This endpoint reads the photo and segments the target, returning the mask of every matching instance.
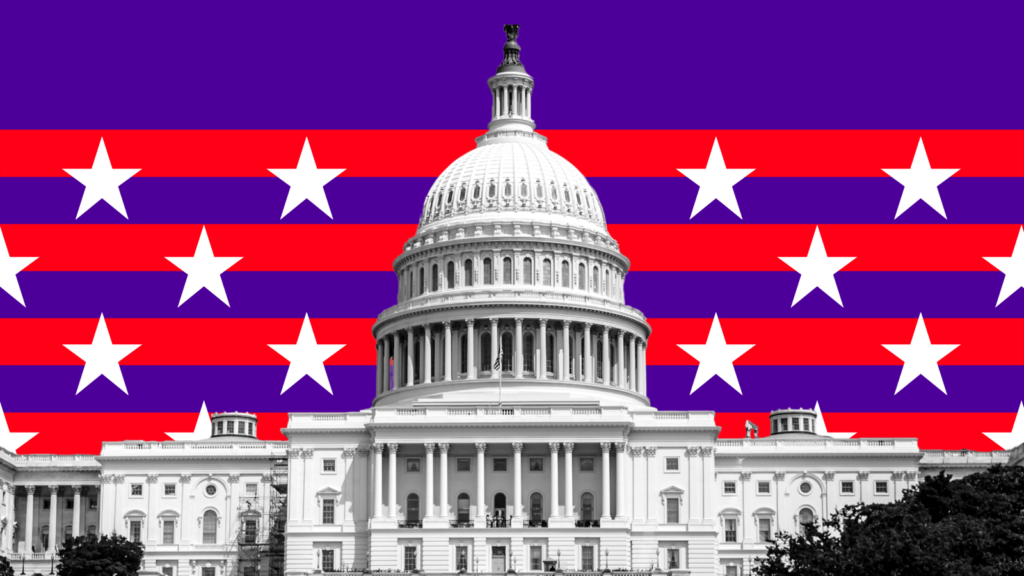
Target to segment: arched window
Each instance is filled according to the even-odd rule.
[[[464,260],[464,266],[463,285],[470,288],[473,284],[473,263],[471,259]]]
[[[511,285],[513,283],[512,276],[512,259],[508,257],[503,259],[503,284],[507,285]]]
[[[581,497],[580,516],[580,520],[585,521],[592,521],[594,518],[594,505],[592,493],[586,492]]]
[[[600,281],[599,270],[596,266],[593,268],[592,279],[592,289],[595,293],[600,291]]]
[[[415,285],[413,280],[414,276],[414,272],[410,269],[408,276],[408,295],[410,299],[415,296],[414,289]]]
[[[463,334],[460,340],[460,373],[467,373],[467,362],[468,358],[467,347],[467,336]]]
[[[467,493],[460,493],[457,498],[457,522],[465,523],[470,521],[470,499]]]
[[[529,285],[533,285],[533,266],[531,258],[525,258],[523,262],[523,274],[524,284]]]
[[[532,334],[526,334],[523,339],[523,347],[524,371],[529,372],[534,372],[534,338]]]
[[[586,273],[584,264],[580,263],[578,269],[578,273],[579,289],[586,291]]]
[[[473,199],[475,200],[479,199],[481,194],[481,189],[479,184],[474,185]]]
[[[492,367],[491,342],[490,333],[483,333],[481,336],[481,367],[483,371],[490,371]]]
[[[524,199],[528,197],[528,186],[524,180],[521,184],[521,189],[520,194],[521,198],[525,198]]]
[[[209,510],[204,513],[202,527],[204,544],[217,544],[217,525],[218,521],[216,512]]]
[[[800,534],[806,534],[805,524],[813,524],[814,520],[814,516],[812,511],[808,508],[804,508],[799,512]]]
[[[499,492],[494,495],[494,508],[493,515],[497,518],[504,518],[506,515],[506,504],[507,500],[504,493]]]
[[[578,191],[576,193],[576,204],[582,206],[582,202],[581,197]]]
[[[552,265],[550,259],[544,259],[542,265],[542,279],[543,285],[547,286],[551,286],[552,280],[551,276],[552,272]]]
[[[610,275],[608,271],[606,269],[605,273],[605,277],[604,281],[605,285],[605,295],[610,295],[611,290],[610,279]]]
[[[513,358],[514,352],[511,333],[506,332],[501,336],[502,356],[502,372],[511,372],[513,369]]]
[[[554,343],[555,339],[553,334],[547,334],[546,352],[546,366],[545,368],[548,373],[554,373]]]
[[[561,268],[562,283],[562,287],[567,288],[571,288],[571,280],[570,267],[568,261],[563,261]]]
[[[488,196],[490,198],[494,198],[496,195],[496,186],[493,182],[489,185],[489,189]]]
[[[437,264],[432,265],[431,287],[431,291],[435,293],[438,289],[438,268]]]
[[[422,295],[424,293],[425,285],[425,275],[422,266],[419,271],[419,295]]]
[[[483,262],[483,281],[484,285],[493,285],[493,275],[492,262],[490,258],[485,258]]]
[[[544,192],[543,187],[539,180],[538,180],[536,184],[536,197],[539,199],[543,199],[544,195]]]
[[[71,525],[67,525],[64,529],[64,542],[66,543],[70,540],[72,539],[72,527]]]
[[[568,357],[569,355],[568,370],[570,377],[574,375],[574,371],[573,371],[575,364],[575,339],[574,335],[570,332],[569,341],[569,346]]]
[[[446,267],[446,287],[449,289],[454,289],[454,272],[455,268],[453,262],[449,261]]]
[[[543,498],[541,494],[534,492],[530,498],[530,522],[541,522],[543,514]]]
[[[418,523],[420,519],[420,513],[419,498],[417,494],[411,494],[407,496],[406,511],[406,523]]]
[[[564,199],[567,205],[571,202],[570,198],[570,194],[568,188],[564,186],[563,190],[564,194]]]
[[[420,378],[420,360],[421,354],[420,350],[421,344],[418,340],[414,345],[414,381],[419,380]]]
[[[586,200],[586,204],[588,209],[592,208],[591,207],[590,196],[585,193],[584,192],[584,196]]]
[[[465,201],[467,193],[467,189],[465,185],[463,185],[460,189],[459,201],[461,202]]]
[[[512,194],[512,187],[510,183],[506,182],[504,190],[504,197],[509,198],[511,198]]]
[[[454,189],[450,188],[448,192],[446,202],[447,204],[451,204],[453,200],[454,196]]]
[[[598,379],[603,379],[603,345],[597,345],[596,364],[596,374]]]
[[[49,546],[48,547],[49,541],[49,526],[43,526],[41,530],[41,543],[43,550],[47,550]]]

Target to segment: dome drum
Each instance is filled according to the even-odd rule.
[[[426,233],[418,234],[406,242],[404,250],[408,252],[422,247],[458,241],[479,240],[495,240],[507,242],[515,240],[533,240],[543,242],[557,242],[572,245],[593,247],[611,252],[623,263],[623,268],[628,267],[628,258],[618,253],[618,243],[606,233],[596,233],[589,229],[572,227],[570,223],[558,222],[556,218],[543,221],[504,219],[500,220],[474,221],[468,218],[464,222],[452,221],[445,227],[437,227]],[[396,260],[396,266],[406,255],[400,255]]]

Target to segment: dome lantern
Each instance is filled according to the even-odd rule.
[[[497,69],[496,75],[488,80],[492,95],[492,110],[491,121],[488,125],[489,132],[520,131],[532,132],[536,126],[532,119],[532,95],[534,83],[533,79],[525,70],[519,58],[520,47],[517,41],[520,25],[504,25],[507,40],[504,46],[504,57],[502,63]]]

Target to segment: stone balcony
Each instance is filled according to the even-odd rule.
[[[884,454],[914,456],[920,454],[916,439],[835,439],[827,437],[814,438],[774,439],[769,437],[754,439],[734,439],[718,440],[715,445],[718,456],[737,455],[815,454],[844,455],[886,453]]]
[[[288,444],[258,441],[248,442],[148,442],[125,441],[121,442],[105,442],[102,447],[101,458],[113,457],[132,458],[167,458],[182,457],[239,455],[250,456],[261,456],[284,455],[284,451],[288,448]]]

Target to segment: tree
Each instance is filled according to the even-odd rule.
[[[754,571],[761,576],[872,576],[880,574],[907,576],[1024,576],[1024,468],[997,466],[955,481],[943,472],[937,477],[928,477],[919,485],[905,492],[900,502],[884,504],[859,504],[846,506],[818,525],[806,524],[803,535],[783,533],[769,546],[766,559],[759,559]]]
[[[130,541],[123,536],[116,534],[112,536],[105,535],[98,539],[93,536],[81,536],[69,541],[59,553],[59,562],[56,573],[61,576],[136,576],[141,566],[145,546]]]
[[[0,576],[14,576],[15,572],[6,557],[0,556]]]

